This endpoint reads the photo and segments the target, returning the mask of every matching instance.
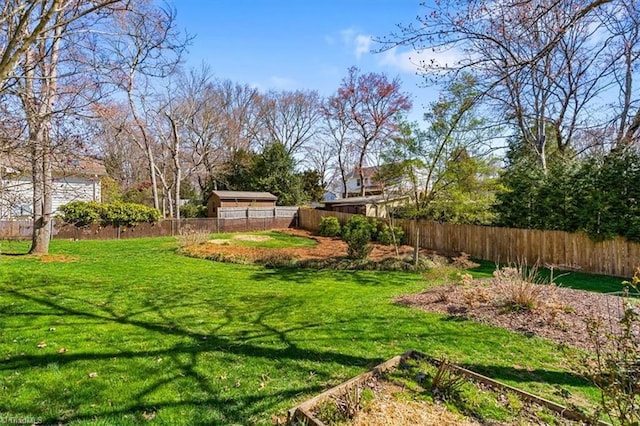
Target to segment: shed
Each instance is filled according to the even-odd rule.
[[[218,209],[228,207],[261,207],[272,208],[276,206],[277,197],[268,192],[234,191],[219,191],[215,190],[210,195],[207,204],[209,217],[218,217]]]

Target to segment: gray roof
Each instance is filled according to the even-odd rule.
[[[211,196],[215,194],[218,198],[222,199],[253,200],[259,200],[276,201],[278,197],[268,192],[237,191],[220,191],[216,190],[211,193]]]
[[[410,197],[407,195],[395,195],[389,196],[377,195],[372,196],[340,198],[341,199],[330,200],[326,200],[322,202],[327,206],[347,206],[354,205],[379,204],[383,204],[387,202],[391,202],[403,199],[407,199]]]
[[[326,205],[338,206],[355,205],[375,204],[386,199],[381,195],[375,195],[377,196],[354,197],[343,198],[332,200],[328,200],[322,201]]]

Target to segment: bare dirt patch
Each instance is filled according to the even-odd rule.
[[[418,294],[405,295],[397,298],[396,302],[428,311],[471,320],[504,328],[530,336],[537,336],[549,339],[555,342],[587,350],[592,349],[586,325],[589,320],[601,321],[609,329],[618,330],[618,323],[622,316],[622,297],[595,293],[585,291],[546,285],[540,285],[540,303],[528,310],[512,310],[505,307],[500,287],[489,278],[488,280],[475,280],[468,284],[454,284],[435,287]]]
[[[271,236],[265,235],[240,234],[236,235],[235,235],[231,238],[234,240],[242,241],[257,242],[261,242],[268,241],[273,239]]]

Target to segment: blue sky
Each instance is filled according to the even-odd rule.
[[[392,78],[397,76],[401,78],[403,90],[412,94],[414,109],[411,115],[413,119],[422,115],[422,106],[434,100],[435,91],[417,86],[422,82],[411,62],[416,60],[417,54],[406,49],[397,49],[383,53],[371,53],[377,46],[371,39],[384,36],[395,30],[397,24],[413,22],[417,14],[425,11],[419,5],[419,0],[171,0],[171,4],[177,9],[179,27],[195,37],[187,59],[187,66],[197,67],[203,62],[208,63],[216,77],[254,86],[262,90],[316,90],[323,96],[331,95],[339,86],[349,67],[355,65],[365,72],[383,72]]]

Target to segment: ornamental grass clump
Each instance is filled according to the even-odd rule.
[[[529,268],[525,264],[521,263],[511,266],[503,267],[495,270],[493,274],[493,281],[497,289],[497,293],[501,295],[501,302],[506,310],[513,311],[530,311],[540,304],[545,287],[545,284],[553,285],[553,283],[549,283],[538,274],[538,269],[537,264]]]

